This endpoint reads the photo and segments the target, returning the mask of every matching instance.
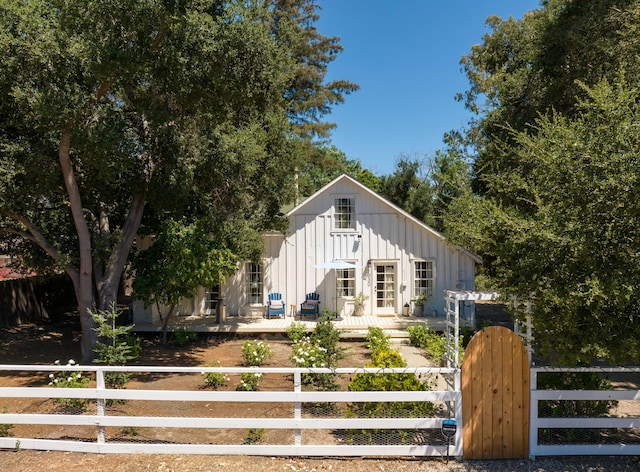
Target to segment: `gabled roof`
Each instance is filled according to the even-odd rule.
[[[346,174],[342,174],[332,181],[310,196],[286,213],[286,217],[292,216],[301,211],[306,206],[318,198],[323,194],[330,191],[341,182],[346,181],[354,185],[363,193],[367,194],[392,210],[415,223],[426,231],[430,233],[435,237],[448,244],[446,237],[420,220],[416,218],[401,208],[392,203],[364,185]],[[457,250],[461,251],[478,263],[482,263],[482,259],[471,252],[459,246],[452,246]]]

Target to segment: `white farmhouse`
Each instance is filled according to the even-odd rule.
[[[347,175],[341,175],[288,212],[286,216],[290,222],[288,233],[266,233],[264,257],[259,264],[248,262],[240,264],[237,272],[222,286],[202,288],[195,298],[182,302],[179,314],[205,317],[217,314],[222,299],[227,316],[257,316],[265,314],[268,295],[275,292],[280,293],[285,303],[287,314],[298,310],[307,293],[316,292],[320,295],[321,310],[337,311],[343,317],[353,315],[355,297],[362,293],[364,300],[364,315],[387,316],[402,314],[406,306],[413,312],[416,299],[423,293],[428,297],[424,310],[425,316],[444,316],[444,290],[475,290],[475,265],[481,259],[466,250],[449,244],[444,236]],[[134,322],[139,325],[157,325],[158,317],[152,308],[136,303],[134,310]],[[460,309],[475,310],[472,304]]]

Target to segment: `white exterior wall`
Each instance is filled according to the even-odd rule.
[[[265,237],[265,290],[282,293],[287,304],[299,304],[308,292],[317,291],[321,295],[322,306],[331,309],[341,308],[346,300],[336,299],[336,279],[334,269],[314,269],[313,265],[337,259],[353,262],[359,266],[356,270],[356,294],[362,292],[370,298],[365,303],[365,314],[375,313],[375,284],[373,267],[376,262],[394,264],[396,268],[396,305],[392,313],[401,313],[403,305],[411,301],[413,286],[413,261],[417,259],[434,260],[435,274],[434,298],[428,302],[428,309],[437,311],[441,316],[444,312],[444,290],[462,288],[471,290],[475,288],[474,279],[475,262],[469,254],[446,243],[441,236],[368,192],[363,192],[349,180],[344,180],[291,212],[289,236],[272,235]],[[355,231],[333,230],[333,206],[336,197],[355,197],[357,223]]]

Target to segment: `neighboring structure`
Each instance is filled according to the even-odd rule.
[[[298,307],[307,292],[320,293],[321,309],[335,310],[342,316],[353,315],[355,297],[363,293],[365,315],[401,315],[406,304],[414,311],[415,300],[425,294],[428,298],[424,311],[428,316],[444,315],[444,290],[475,290],[475,265],[481,259],[466,250],[449,244],[444,236],[347,175],[343,174],[285,214],[290,221],[288,234],[276,233],[265,234],[265,254],[260,264],[246,262],[220,287],[203,288],[196,297],[181,304],[180,314],[198,316],[215,315],[219,308],[219,299],[223,300],[226,315],[254,316],[264,314],[268,293],[281,292],[289,313],[290,305]],[[137,302],[134,311],[134,323],[156,324],[157,318],[150,307],[145,309]],[[472,316],[473,303],[461,307],[461,316]]]

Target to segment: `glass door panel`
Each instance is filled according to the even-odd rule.
[[[376,295],[375,308],[377,313],[391,314],[396,312],[396,264],[375,264],[375,271]]]

